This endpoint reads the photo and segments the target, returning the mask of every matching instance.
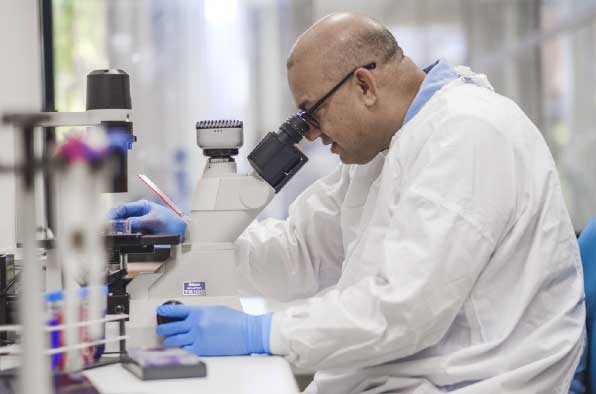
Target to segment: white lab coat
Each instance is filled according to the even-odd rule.
[[[318,372],[307,393],[566,393],[583,348],[585,313],[582,270],[576,239],[562,195],[555,164],[539,131],[512,101],[493,92],[485,78],[470,73],[446,85],[394,136],[388,149],[366,165],[341,165],[331,174],[312,185],[291,206],[288,221],[267,220],[248,228],[238,241],[238,269],[246,284],[264,296],[283,300],[306,299],[273,316],[270,343],[272,352],[284,354],[296,366],[315,368]]]

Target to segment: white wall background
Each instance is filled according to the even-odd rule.
[[[39,111],[41,107],[41,75],[40,56],[41,50],[39,28],[39,14],[36,0],[1,0],[0,5],[0,114],[9,111]],[[15,178],[6,174],[0,174],[0,253],[15,251]],[[14,133],[5,126],[0,124],[0,164],[10,164],[14,162],[15,152]]]
[[[203,168],[204,158],[195,143],[194,122],[206,119],[235,118],[244,120],[245,144],[238,158],[240,172],[248,170],[245,156],[265,132],[275,129],[296,110],[286,82],[285,58],[296,38],[317,19],[331,12],[351,10],[377,18],[394,33],[407,54],[422,67],[441,57],[453,64],[467,64],[475,71],[486,73],[497,91],[515,100],[543,133],[556,161],[569,210],[576,230],[580,230],[596,213],[596,157],[593,153],[596,145],[596,0],[292,0],[53,0],[55,26],[62,26],[62,42],[67,48],[55,56],[63,60],[61,68],[57,66],[56,101],[60,111],[84,109],[85,76],[90,70],[107,67],[124,69],[130,74],[135,133],[140,138],[129,155],[129,199],[153,198],[152,193],[134,177],[143,171],[183,207],[187,207],[195,182]],[[304,143],[302,147],[310,161],[275,198],[263,215],[283,218],[296,195],[317,178],[333,170],[338,160],[319,143]],[[180,151],[187,156],[182,164],[175,160]]]

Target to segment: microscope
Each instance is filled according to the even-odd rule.
[[[238,174],[234,157],[243,143],[243,122],[234,120],[219,120],[201,121],[196,124],[197,143],[208,160],[193,195],[190,217],[184,242],[173,247],[172,255],[156,273],[141,273],[127,285],[127,291],[130,295],[129,321],[126,328],[129,346],[147,346],[158,345],[161,341],[155,332],[156,320],[156,307],[164,303],[181,303],[189,305],[224,305],[241,310],[240,298],[237,293],[238,283],[235,272],[235,257],[234,242],[281,189],[300,169],[309,160],[296,146],[310,127],[299,113],[291,117],[275,132],[269,132],[248,156],[248,161],[254,170],[248,174]]]

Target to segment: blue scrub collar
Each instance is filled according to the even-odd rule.
[[[435,93],[448,83],[458,78],[458,75],[454,68],[443,59],[439,59],[422,70],[427,74],[415,98],[409,108],[404,119],[404,125],[419,112],[422,107],[426,104]]]

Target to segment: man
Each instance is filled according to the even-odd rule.
[[[485,77],[440,61],[422,71],[402,51],[386,28],[369,18],[351,14],[337,14],[321,19],[298,39],[288,59],[288,79],[295,101],[302,110],[317,108],[307,117],[311,128],[306,136],[310,141],[320,138],[343,163],[333,173],[311,185],[292,205],[287,221],[267,220],[248,228],[237,242],[240,275],[264,296],[285,300],[304,299],[283,312],[254,317],[223,307],[161,306],[157,313],[186,319],[157,327],[167,345],[183,346],[202,355],[244,354],[259,352],[285,355],[293,364],[318,370],[308,393],[566,393],[582,352],[585,314],[581,267],[576,240],[562,196],[554,162],[539,131],[513,102],[495,93]],[[134,203],[117,209],[115,217],[142,216],[134,219],[133,227],[146,230],[156,216],[168,216],[157,222],[184,229],[179,219],[157,205]]]

